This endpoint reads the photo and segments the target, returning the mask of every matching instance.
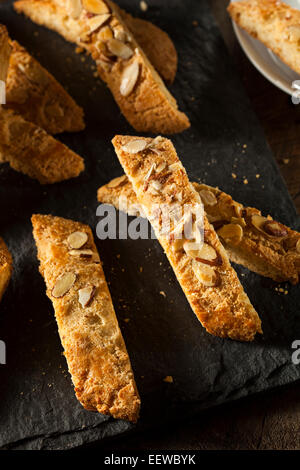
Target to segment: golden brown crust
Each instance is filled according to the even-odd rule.
[[[6,27],[0,24],[0,76],[0,80],[5,82],[6,80],[8,70],[10,54],[11,54],[11,45],[10,45],[8,33]]]
[[[201,206],[201,198],[190,183],[183,167],[170,140],[161,138],[156,140],[125,136],[116,136],[112,141],[119,159],[132,185],[137,197],[153,227],[158,238],[170,262],[192,308],[200,321],[209,333],[222,337],[226,337],[243,341],[252,341],[257,332],[261,332],[261,322],[243,289],[213,228],[204,216],[204,227],[205,241],[215,252],[217,260],[209,275],[215,282],[208,287],[207,278],[200,277],[208,269],[198,259],[194,260],[182,247],[178,248],[171,234],[164,235],[160,232],[162,225],[161,217],[156,217],[152,210],[157,205],[167,204],[169,208],[175,202],[182,209],[184,205]],[[134,153],[128,151],[124,146],[137,140],[143,140],[148,146],[145,150]],[[155,151],[151,150],[150,146],[155,145]],[[156,170],[163,167],[160,171]]]
[[[0,302],[1,300],[10,280],[12,274],[13,264],[11,255],[3,239],[1,237],[0,240]]]
[[[177,70],[178,61],[178,57],[176,49],[168,34],[150,22],[142,19],[133,17],[123,10],[119,9],[119,12],[122,18],[151,63],[166,83],[171,84],[174,82]]]
[[[277,55],[279,56],[281,60],[298,73],[300,73],[299,40],[300,40],[300,11],[292,8],[283,2],[276,0],[246,0],[248,1],[231,2],[228,8],[228,11],[232,18],[240,27],[244,29],[255,38],[261,41]]]
[[[180,132],[188,128],[190,124],[186,115],[178,110],[176,101],[166,88],[155,70],[121,18],[113,4],[107,0],[110,12],[106,22],[100,30],[93,33],[88,33],[88,19],[86,10],[82,10],[81,16],[77,19],[71,18],[66,10],[58,4],[54,4],[47,0],[43,2],[39,0],[20,0],[14,3],[16,11],[24,13],[34,21],[55,30],[61,34],[68,40],[75,42],[89,51],[96,62],[99,74],[102,79],[109,87],[124,116],[136,130],[144,132],[159,132],[169,134]],[[115,53],[110,44],[116,38],[111,35],[117,35],[122,38],[121,43],[127,47],[125,54],[121,56]],[[134,76],[136,76],[132,88],[124,90],[125,76],[129,69],[135,68]],[[131,56],[127,55],[128,47],[131,52]],[[105,27],[105,38],[102,31]]]
[[[289,281],[293,284],[299,283],[300,263],[300,241],[297,249],[297,243],[300,238],[300,233],[280,224],[286,232],[285,237],[278,237],[270,236],[267,232],[259,230],[251,223],[251,215],[261,215],[261,211],[243,205],[233,200],[231,196],[214,187],[197,183],[193,183],[196,190],[200,193],[200,198],[204,194],[202,200],[208,220],[215,226],[217,232],[223,227],[232,223],[241,225],[241,239],[234,237],[222,238],[222,230],[220,234],[220,239],[231,261],[244,266],[250,270],[264,276],[269,277],[278,282]],[[114,179],[107,184],[98,189],[97,196],[99,202],[113,205],[118,209],[126,212],[130,215],[143,215],[141,206],[138,202],[132,186],[127,177],[125,175]],[[205,200],[206,192],[214,194],[216,199],[212,198]],[[273,220],[269,215],[267,220]]]
[[[75,388],[77,398],[86,409],[110,415],[116,418],[125,419],[136,422],[138,418],[140,406],[140,401],[127,351],[117,320],[109,291],[90,227],[77,222],[57,217],[42,215],[32,215],[33,233],[38,251],[38,257],[40,261],[40,271],[45,280],[47,288],[47,294],[53,303],[60,336],[65,355]],[[68,240],[68,236],[78,231],[87,234],[88,238],[83,249],[92,251],[92,257],[88,258],[72,255]],[[75,274],[75,282],[65,294],[58,298],[54,296],[54,287],[65,273]],[[89,302],[85,307],[79,302],[80,290],[92,286],[93,294]]]
[[[65,132],[74,132],[83,130],[85,126],[83,118],[83,110],[75,102],[71,97],[49,72],[44,68],[20,45],[15,41],[11,41],[12,48],[7,79],[6,94],[7,107],[16,111],[20,114],[27,120],[46,130],[50,134],[55,134]]]
[[[83,159],[63,144],[55,139],[44,131],[44,130],[25,120],[19,115],[13,111],[2,107],[0,109],[0,160],[8,162],[12,168],[25,174],[32,178],[36,179],[42,184],[50,184],[72,178],[78,176],[84,169],[84,163]]]

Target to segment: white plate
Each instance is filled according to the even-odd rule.
[[[271,51],[259,41],[253,38],[245,31],[238,27],[233,21],[233,26],[235,33],[242,48],[249,59],[258,70],[271,82],[279,88],[289,94],[294,95],[295,93],[295,89],[298,89],[300,82],[293,87],[293,82],[300,80],[300,75],[295,72],[285,64]],[[286,0],[284,1],[292,7],[300,10],[300,0]],[[231,0],[232,2],[239,0]]]

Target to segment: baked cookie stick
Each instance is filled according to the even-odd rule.
[[[142,205],[146,215],[151,222],[157,237],[163,248],[169,260],[191,306],[199,320],[208,332],[217,336],[230,338],[243,341],[252,341],[257,332],[261,332],[261,322],[243,289],[234,270],[230,264],[225,250],[221,244],[213,228],[204,215],[204,243],[199,243],[198,221],[193,219],[193,239],[179,239],[175,234],[182,233],[182,223],[175,224],[171,231],[163,232],[162,217],[157,215],[157,205],[173,210],[175,203],[182,213],[185,205],[196,208],[201,206],[201,198],[191,184],[171,142],[164,138],[148,139],[125,136],[116,136],[112,141],[121,164],[131,183],[136,194],[138,202]]]
[[[7,107],[16,111],[26,120],[32,122],[43,129],[50,134],[56,134],[64,132],[75,132],[83,130],[85,126],[83,118],[83,109],[77,105],[73,99],[48,71],[44,68],[19,44],[15,41],[11,41],[12,51],[10,59],[6,87],[6,101]]]
[[[1,300],[10,280],[12,273],[12,266],[13,264],[11,255],[5,243],[1,237],[0,240],[0,302]]]
[[[186,115],[178,110],[176,101],[166,88],[163,82],[136,41],[119,14],[118,10],[112,2],[100,0],[85,0],[68,3],[68,9],[64,8],[59,1],[51,3],[47,0],[20,0],[14,3],[16,11],[24,13],[34,21],[57,31],[67,39],[83,47],[90,52],[97,65],[98,72],[103,81],[107,84],[122,112],[131,125],[138,131],[170,134],[180,132],[188,128],[190,124]]]
[[[280,223],[273,220],[271,216],[263,217],[260,210],[250,207],[246,207],[233,200],[231,196],[216,188],[197,183],[192,183],[202,200],[208,221],[213,225],[231,261],[244,266],[250,270],[264,276],[269,277],[277,282],[288,281],[295,285],[299,282],[300,264],[300,233]],[[99,189],[97,195],[99,202],[110,204],[121,210],[126,211],[129,215],[138,216],[143,216],[143,212],[132,186],[126,175],[114,179]]]
[[[240,27],[244,29],[255,38],[262,42],[278,56],[284,62],[296,72],[300,74],[300,56],[299,51],[300,29],[300,10],[292,8],[288,5],[278,0],[246,0],[248,1],[231,2],[228,8],[228,11],[232,18]]]
[[[1,106],[0,109],[0,161],[9,163],[12,168],[25,174],[34,179],[36,179],[42,184],[50,184],[58,182],[78,176],[84,169],[84,164],[83,159],[63,144],[52,137],[39,127],[25,120],[18,114]]]
[[[76,395],[84,408],[135,422],[139,417],[140,401],[127,351],[117,320],[108,288],[90,227],[77,222],[57,217],[42,215],[33,215],[32,220],[34,238],[37,246],[40,263],[40,271],[45,280],[48,296],[52,302],[65,355],[75,388]]]

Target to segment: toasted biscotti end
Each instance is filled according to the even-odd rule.
[[[62,143],[52,137],[39,127],[25,120],[19,115],[13,111],[3,107],[0,107],[0,149],[1,161],[7,161],[12,168],[25,174],[32,178],[37,180],[42,184],[51,184],[76,177],[84,170],[84,162],[82,158],[67,147]]]
[[[252,341],[257,333],[261,333],[261,322],[257,313],[250,302],[239,281],[236,273],[230,264],[227,254],[214,230],[201,210],[202,205],[200,196],[191,184],[170,140],[160,137],[154,139],[128,136],[116,136],[112,141],[121,164],[132,185],[138,201],[142,206],[173,268],[177,278],[191,306],[199,320],[209,333],[222,337],[243,341]],[[171,212],[179,209],[183,215],[185,209],[193,208],[197,215],[192,214],[193,238],[189,239],[184,238],[182,218],[178,223],[173,220],[170,230],[165,232],[162,215],[156,210],[159,206],[163,208],[169,207]],[[203,224],[204,244],[198,230]],[[178,241],[178,229],[181,236]]]
[[[0,240],[0,302],[1,300],[10,280],[12,274],[13,264],[12,257],[5,243],[1,237]]]
[[[11,47],[7,30],[5,26],[0,24],[0,80],[4,82],[6,82],[7,73],[9,64],[9,60],[11,52]]]
[[[74,385],[77,398],[86,409],[135,422],[138,418],[140,407],[140,400],[127,350],[120,330],[100,260],[90,227],[81,223],[49,215],[32,215],[33,234],[37,247],[41,273],[45,280],[48,296],[53,303],[60,336],[69,369]]]
[[[47,70],[40,65],[22,46],[15,41],[11,41],[12,53],[10,58],[6,89],[6,97],[7,107],[16,111],[20,114],[27,120],[46,130],[49,134],[56,134],[64,132],[75,132],[83,130],[85,126],[83,116],[83,109],[77,105],[73,99]]]
[[[209,221],[214,226],[232,261],[243,265],[253,271],[264,276],[269,277],[278,282],[288,281],[295,285],[299,282],[300,266],[300,233],[274,220],[270,215],[264,217],[258,209],[247,207],[233,200],[231,196],[220,190],[206,185],[195,183],[194,185],[203,200],[206,213]]]
[[[137,42],[145,53],[151,63],[159,74],[167,84],[171,84],[174,82],[177,70],[178,62],[178,57],[176,49],[173,42],[167,33],[152,23],[142,19],[133,17],[123,10],[119,8],[118,10],[121,17],[135,38]]]
[[[60,3],[55,5],[48,1],[44,2],[37,2],[37,0],[20,0],[14,3],[16,11],[24,13],[34,21],[57,31],[67,39],[85,47],[87,51],[91,53],[97,65],[99,76],[106,82],[112,93],[124,116],[135,129],[142,132],[146,132],[170,134],[181,132],[191,126],[188,117],[178,110],[176,101],[166,88],[163,82],[136,41],[119,14],[115,6],[108,1],[98,0],[93,0],[93,7],[89,1],[83,2],[78,18],[74,19],[69,11],[62,7]],[[103,21],[97,29],[94,22]],[[101,14],[94,14],[95,11],[101,11]]]
[[[300,74],[300,56],[299,51],[300,29],[300,10],[292,8],[283,2],[276,0],[247,0],[238,2],[231,2],[228,8],[229,13],[234,21],[241,27],[254,37],[262,42],[276,54],[284,62],[296,72]]]

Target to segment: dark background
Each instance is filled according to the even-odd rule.
[[[297,395],[295,385],[288,390],[278,390],[198,414],[199,410],[297,380],[300,368],[291,364],[291,342],[300,336],[297,288],[288,287],[289,294],[284,296],[275,291],[275,285],[243,269],[238,270],[245,288],[263,320],[264,336],[251,344],[243,344],[212,337],[206,334],[192,313],[157,242],[97,241],[98,246],[120,323],[132,360],[143,404],[138,430],[153,429],[145,434],[137,433],[127,442],[123,435],[121,441],[93,445],[117,448],[297,448],[296,416],[287,417],[288,402],[297,404],[281,397]],[[8,347],[8,365],[1,367],[0,414],[1,445],[14,448],[67,448],[136,429],[130,425],[84,411],[75,399],[61,349],[51,306],[45,295],[43,282],[38,273],[29,220],[32,212],[47,212],[80,220],[96,226],[96,188],[121,172],[109,140],[116,132],[135,134],[122,117],[104,85],[93,79],[89,61],[83,62],[74,52],[74,46],[66,44],[62,39],[13,13],[5,1],[0,10],[0,19],[7,25],[12,36],[22,42],[69,90],[86,112],[87,130],[81,134],[61,136],[63,140],[86,159],[86,172],[75,180],[45,188],[4,166],[0,175],[1,232],[13,253],[15,265],[14,278],[1,306],[0,332]],[[169,32],[178,49],[180,64],[178,76],[172,90],[182,108],[191,117],[192,129],[172,139],[191,177],[221,187],[243,203],[254,205],[295,227],[299,226],[295,211],[256,118],[245,95],[205,1],[151,1],[149,11],[142,15],[136,2],[118,2],[129,10],[151,20]],[[232,44],[229,22],[222,20],[222,26]],[[173,385],[162,382],[166,374],[174,377]],[[220,19],[224,12],[220,3],[214,2]],[[286,95],[284,103],[294,110]],[[167,293],[166,300],[158,293],[162,290]],[[258,84],[262,79],[252,70]],[[232,171],[238,175],[237,181],[231,178]],[[165,422],[172,421],[172,426],[166,429]],[[259,102],[269,98],[261,95]],[[243,185],[244,176],[250,182]]]

